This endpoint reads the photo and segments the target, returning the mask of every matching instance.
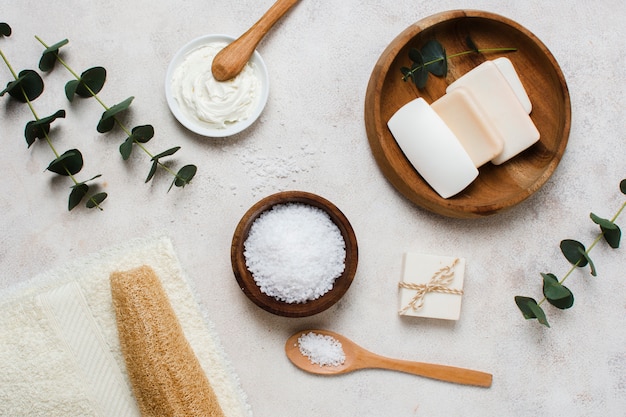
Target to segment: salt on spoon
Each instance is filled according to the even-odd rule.
[[[219,81],[226,81],[232,79],[240,73],[254,52],[258,44],[274,25],[290,8],[296,4],[299,0],[277,0],[255,24],[242,35],[223,49],[214,57],[211,68],[214,78]]]
[[[492,375],[484,372],[444,365],[416,362],[389,358],[375,354],[361,347],[342,335],[326,330],[305,330],[294,334],[288,339],[285,345],[286,355],[295,366],[310,373],[325,375],[342,374],[361,369],[372,368],[393,370],[412,374],[443,381],[483,387],[490,387],[492,382]],[[306,352],[312,345],[302,347],[299,339],[304,336],[308,338],[310,334],[330,337],[330,350],[327,342],[323,353],[315,352]],[[329,364],[312,363],[311,357],[320,362]],[[338,352],[336,346],[340,346],[343,356]],[[330,360],[328,351],[332,353]]]

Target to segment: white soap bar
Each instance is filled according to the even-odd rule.
[[[388,120],[388,126],[396,141],[411,164],[431,187],[443,198],[448,198],[458,193],[468,186],[479,174],[471,159],[455,135],[424,99],[418,97],[402,107]]]
[[[532,110],[532,104],[522,83],[520,78],[511,61],[505,57],[501,57],[494,60],[493,61],[496,65],[507,81],[525,110],[529,115]]]
[[[431,107],[442,119],[456,136],[472,160],[476,167],[480,167],[501,153],[503,149],[503,139],[489,121],[485,112],[473,97],[468,89],[464,87],[460,87],[451,91],[432,103]]]
[[[539,132],[523,107],[507,81],[492,61],[486,61],[461,77],[448,86],[446,92],[450,92],[462,86],[467,88],[485,111],[490,121],[503,138],[504,146],[502,152],[491,162],[497,165],[501,164],[512,158],[538,141],[540,136]]]
[[[404,256],[402,272],[399,291],[400,291],[399,314],[405,316],[425,317],[452,320],[458,320],[460,316],[465,266],[465,259],[445,256],[438,256],[407,252]],[[407,288],[403,283],[426,285],[434,278],[441,277],[441,272],[454,274],[445,287],[449,292],[427,291],[419,301],[413,305],[421,303],[421,308],[414,309],[411,304],[415,299],[418,289]]]

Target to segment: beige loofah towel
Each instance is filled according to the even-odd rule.
[[[111,289],[121,347],[127,366],[127,370],[142,416],[147,417],[200,416],[213,417],[225,417],[216,396],[192,349],[187,340],[156,273],[148,265],[133,270],[111,274]]]

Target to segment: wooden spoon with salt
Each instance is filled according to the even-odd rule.
[[[385,369],[399,371],[448,382],[485,387],[490,387],[492,382],[492,375],[484,372],[443,365],[409,361],[389,358],[375,354],[366,350],[340,334],[325,330],[305,330],[292,335],[287,341],[285,347],[286,355],[296,367],[311,373],[324,375],[341,374],[361,369],[372,368]],[[299,337],[310,332],[317,334],[331,336],[341,343],[345,356],[345,360],[341,365],[335,366],[313,364],[309,358],[301,353],[298,341]]]
[[[297,0],[277,0],[255,24],[242,35],[219,52],[214,58],[212,64],[212,72],[215,79],[219,81],[226,81],[235,77],[240,73],[254,52],[258,44],[280,18],[293,6],[299,1]]]

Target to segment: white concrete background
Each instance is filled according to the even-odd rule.
[[[516,295],[541,296],[541,272],[564,273],[568,268],[558,249],[559,240],[570,237],[590,244],[596,232],[588,213],[611,217],[624,200],[617,187],[626,174],[625,121],[626,38],[623,28],[626,6],[623,0],[586,1],[404,0],[374,2],[302,0],[258,47],[270,71],[271,91],[267,107],[255,127],[233,138],[213,140],[196,136],[183,129],[169,113],[162,87],[169,60],[184,43],[206,33],[241,34],[270,7],[272,0],[212,1],[68,1],[4,0],[0,20],[12,25],[13,36],[0,40],[0,46],[16,70],[36,67],[42,48],[33,36],[38,35],[51,44],[68,37],[63,56],[77,72],[98,64],[108,69],[108,81],[100,96],[109,106],[134,95],[128,125],[153,123],[157,134],[148,147],[157,152],[180,144],[174,166],[194,162],[200,169],[191,186],[166,192],[171,178],[161,172],[151,184],[143,184],[151,163],[139,151],[126,163],[116,150],[125,136],[118,130],[102,136],[94,130],[102,110],[94,100],[67,103],[62,88],[71,77],[61,67],[45,77],[47,91],[33,104],[41,117],[65,107],[68,117],[55,123],[53,138],[60,151],[77,146],[87,159],[81,179],[100,173],[109,197],[102,212],[65,209],[69,183],[44,172],[52,154],[42,142],[27,150],[23,135],[24,126],[32,117],[27,108],[3,97],[0,102],[1,174],[0,210],[0,288],[5,288],[55,266],[134,237],[164,234],[171,237],[202,304],[213,319],[257,417],[320,416],[626,416],[626,289],[624,252],[599,245],[592,253],[600,274],[596,279],[577,271],[567,282],[577,298],[574,308],[563,313],[548,307],[551,330],[523,320],[512,299]],[[406,200],[384,179],[370,152],[363,122],[364,93],[373,66],[386,45],[407,26],[433,13],[459,8],[486,10],[510,17],[537,35],[558,59],[568,83],[572,104],[572,127],[567,151],[555,174],[536,195],[507,212],[480,220],[453,220],[426,212]],[[233,230],[246,209],[264,196],[290,188],[314,192],[334,202],[350,218],[359,242],[360,262],[355,282],[341,303],[319,315],[301,320],[276,317],[257,308],[239,291],[231,269],[229,251]],[[363,371],[338,377],[313,377],[294,368],[282,353],[285,339],[294,332],[311,326],[340,331],[371,350],[390,356],[481,369],[495,374],[492,389],[459,386],[386,371]],[[466,257],[466,284],[460,321],[401,320],[397,314],[397,288],[403,251]],[[5,86],[12,76],[1,64],[0,83]]]

